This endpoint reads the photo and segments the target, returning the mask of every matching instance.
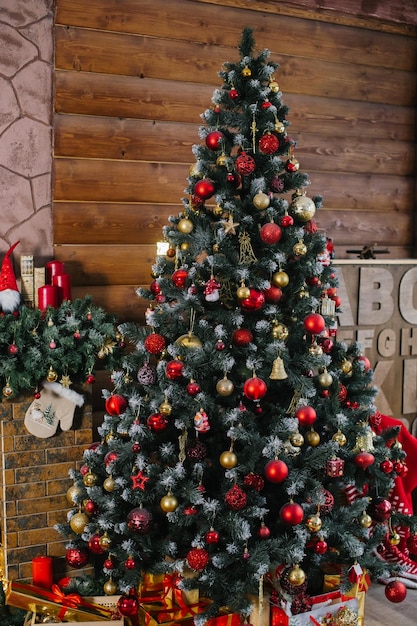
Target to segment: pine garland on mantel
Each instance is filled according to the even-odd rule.
[[[65,301],[57,308],[48,307],[45,312],[36,309],[23,306],[13,313],[0,315],[0,386],[3,400],[9,400],[24,394],[37,393],[43,380],[58,381],[66,388],[72,385],[93,384],[95,380],[94,371],[100,359],[104,369],[114,370],[121,361],[124,344],[123,338],[117,330],[116,318],[93,304],[91,295],[84,298]]]

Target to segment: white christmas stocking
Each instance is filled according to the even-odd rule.
[[[26,413],[24,422],[25,426],[29,433],[39,438],[48,438],[55,434],[59,423],[62,430],[66,431],[71,428],[76,406],[81,407],[84,403],[84,399],[82,395],[56,382],[45,382],[39,398],[34,400],[31,404]]]

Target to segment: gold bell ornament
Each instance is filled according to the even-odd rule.
[[[272,366],[272,370],[270,376],[268,377],[272,380],[284,380],[288,378],[288,376],[285,370],[284,363],[281,357],[279,355],[273,362]]]

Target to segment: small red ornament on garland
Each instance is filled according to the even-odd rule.
[[[105,409],[108,414],[112,416],[116,416],[120,415],[125,412],[128,405],[128,403],[125,397],[119,394],[113,394],[106,399],[105,405]]]
[[[246,507],[247,503],[247,495],[238,485],[234,485],[233,487],[226,492],[224,500],[227,505],[231,510],[236,511],[241,510]]]
[[[190,568],[196,571],[200,571],[204,569],[208,565],[210,558],[208,553],[205,549],[201,548],[192,548],[188,553],[186,557],[187,562]]]

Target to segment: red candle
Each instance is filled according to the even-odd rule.
[[[69,274],[63,274],[65,273],[61,274],[52,276],[52,284],[58,288],[58,303],[61,304],[64,300],[71,301],[71,278]]]
[[[45,267],[46,273],[46,283],[52,284],[52,280],[54,276],[64,273],[64,263],[60,261],[54,260],[47,263]]]
[[[48,306],[55,308],[58,306],[58,289],[56,286],[48,285],[44,285],[38,289],[38,307],[41,311],[45,311]]]
[[[32,579],[33,585],[47,589],[51,589],[53,582],[53,575],[52,558],[48,556],[37,556],[32,561]]]

